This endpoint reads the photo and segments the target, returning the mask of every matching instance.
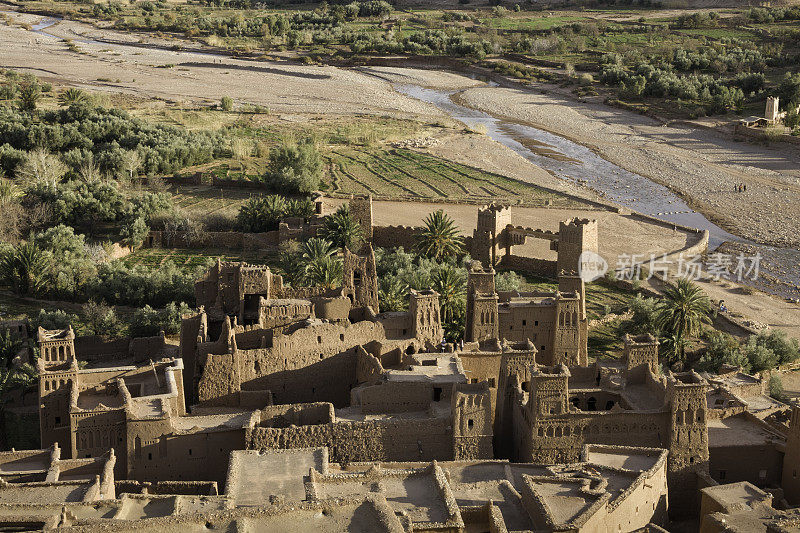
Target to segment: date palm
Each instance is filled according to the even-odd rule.
[[[58,99],[59,103],[64,107],[68,107],[74,104],[87,103],[89,100],[89,95],[83,90],[76,88],[69,88],[59,94]]]
[[[336,212],[326,218],[324,226],[321,231],[321,236],[333,243],[337,247],[344,249],[345,247],[354,251],[358,243],[360,243],[364,235],[362,227],[353,219],[350,213],[349,206],[346,204],[339,207]]]
[[[398,277],[385,277],[380,280],[379,293],[378,292],[380,309],[387,311],[401,311],[406,309],[407,305],[408,286]]]
[[[685,360],[686,340],[690,337],[699,334],[702,326],[711,322],[712,307],[708,298],[699,286],[685,278],[681,278],[675,284],[668,287],[664,292],[663,299],[657,304],[657,324],[661,330],[672,339],[671,344],[675,356],[681,360]]]
[[[41,97],[41,90],[38,83],[26,83],[21,86],[18,94],[19,106],[22,111],[33,113],[36,111],[37,105]]]
[[[38,292],[44,288],[50,268],[50,258],[33,242],[29,242],[20,245],[15,249],[8,251],[0,257],[0,280],[13,289],[18,294],[25,295]]]
[[[417,245],[420,252],[431,259],[440,260],[459,255],[463,249],[464,242],[452,218],[440,209],[428,215],[424,222],[424,227],[417,237]]]
[[[463,272],[459,269],[452,265],[444,264],[434,272],[431,278],[432,289],[439,293],[442,319],[443,324],[452,321],[466,292],[466,281]]]

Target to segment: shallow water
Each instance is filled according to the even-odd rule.
[[[800,273],[797,269],[800,259],[800,251],[758,244],[730,233],[710,221],[702,214],[692,209],[678,196],[666,187],[638,174],[626,170],[606,160],[588,148],[562,137],[540,129],[495,117],[485,112],[459,105],[451,97],[458,92],[429,89],[414,85],[395,85],[396,91],[432,104],[467,126],[483,126],[490,138],[510,148],[520,155],[559,178],[588,187],[615,203],[662,220],[709,231],[709,249],[713,250],[724,242],[732,242],[743,246],[751,253],[759,252],[764,259],[760,270],[777,283],[767,283],[762,279],[756,282],[744,281],[768,292],[784,297],[797,297],[799,293],[796,286],[800,281]]]
[[[598,192],[611,201],[642,213],[667,221],[710,231],[710,247],[715,247],[725,241],[744,241],[711,222],[703,215],[693,210],[679,197],[667,188],[644,177],[626,170],[604,159],[586,147],[554,134],[529,126],[501,119],[480,111],[456,104],[451,97],[457,91],[444,91],[424,88],[412,85],[397,85],[396,91],[434,105],[468,126],[482,125],[486,130],[488,136],[513,150],[535,164],[564,180],[584,185]]]

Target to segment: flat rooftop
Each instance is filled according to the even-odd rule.
[[[418,470],[385,470],[381,468],[373,468],[363,473],[341,473],[334,476],[317,476],[312,485],[317,499],[364,497],[372,492],[384,497],[395,513],[401,513],[409,517],[412,522],[419,523],[433,522],[440,523],[447,522],[450,518],[443,489],[438,487],[432,466]]]
[[[468,383],[467,379],[459,357],[453,354],[419,354],[413,357],[418,364],[413,364],[405,369],[395,369],[387,370],[384,374],[387,381],[394,382],[429,381],[443,383]]]
[[[246,427],[250,421],[254,411],[233,411],[210,414],[199,414],[176,417],[171,418],[173,428],[178,431],[188,432],[215,429],[221,430],[238,429]]]
[[[769,430],[755,421],[749,419],[743,414],[721,419],[707,419],[709,448],[718,447],[752,445],[762,445],[784,440],[775,432]]]
[[[303,449],[272,450],[237,450],[232,452],[228,475],[228,495],[237,506],[262,506],[268,504],[271,496],[282,496],[288,501],[301,501],[306,499],[304,479],[312,468],[321,472],[327,467],[327,450],[323,448],[307,448]]]

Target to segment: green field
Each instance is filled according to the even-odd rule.
[[[514,203],[518,202],[533,205],[572,205],[573,201],[535,186],[459,164],[405,149],[370,149],[343,147],[334,149],[326,156],[331,165],[332,188],[335,192],[361,194],[371,194],[377,197],[402,198],[466,200],[485,202],[496,200]]]

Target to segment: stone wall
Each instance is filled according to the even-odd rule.
[[[511,270],[528,272],[540,276],[554,278],[557,276],[557,261],[521,256],[510,254],[502,255],[498,268]]]
[[[373,246],[378,247],[391,248],[402,247],[407,251],[415,249],[417,241],[417,237],[423,229],[421,227],[409,226],[403,226],[374,226],[372,239]]]
[[[452,426],[449,417],[438,418],[395,418],[383,420],[355,421],[339,421],[334,423],[309,426],[294,426],[286,428],[269,428],[257,427],[247,431],[246,442],[247,449],[276,448],[280,449],[328,447],[330,461],[343,463],[373,461],[414,461],[453,460]]]

